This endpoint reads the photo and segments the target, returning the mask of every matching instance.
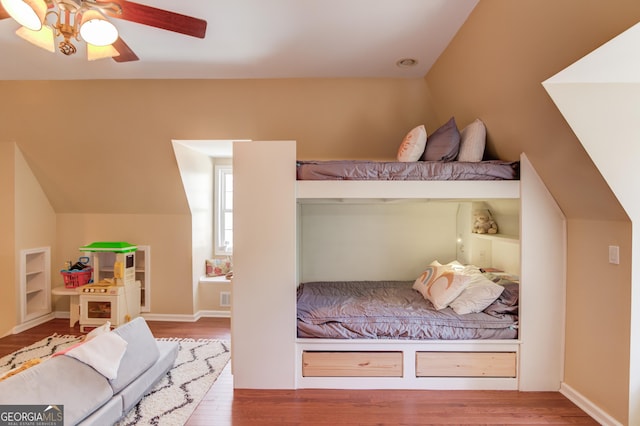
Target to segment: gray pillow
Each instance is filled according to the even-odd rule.
[[[506,280],[501,280],[498,284],[502,285],[504,289],[500,296],[490,305],[483,311],[493,316],[499,317],[502,315],[518,315],[519,295],[519,284],[517,283]]]
[[[460,140],[460,134],[453,116],[450,120],[439,128],[427,138],[426,148],[421,158],[422,161],[451,161],[455,160],[459,152]]]

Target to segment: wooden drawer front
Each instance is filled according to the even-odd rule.
[[[416,376],[421,377],[516,377],[516,352],[418,352],[416,355]]]
[[[302,358],[302,373],[304,377],[402,377],[402,352],[338,352],[304,351]]]

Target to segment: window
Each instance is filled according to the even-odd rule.
[[[215,254],[232,254],[233,232],[233,177],[231,165],[218,165],[215,168],[216,182],[215,186],[216,192],[215,237],[216,243]]]

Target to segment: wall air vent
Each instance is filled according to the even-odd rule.
[[[220,306],[223,307],[230,307],[231,305],[231,293],[227,291],[225,291],[220,293]]]

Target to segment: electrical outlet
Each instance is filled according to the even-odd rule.
[[[612,264],[619,264],[619,246],[609,246],[609,263]]]

